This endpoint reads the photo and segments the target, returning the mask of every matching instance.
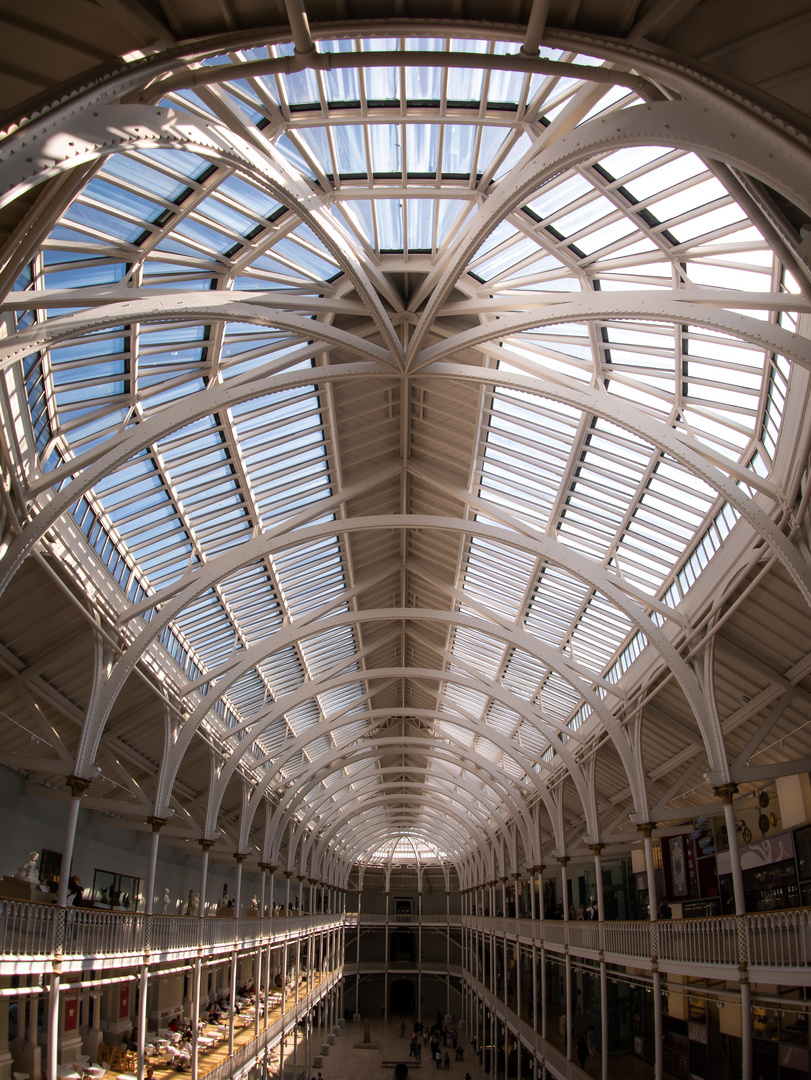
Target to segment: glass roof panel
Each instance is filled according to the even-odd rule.
[[[510,55],[518,43],[438,37],[321,40],[318,51],[357,54],[360,67],[236,79],[215,89],[243,125],[260,127],[254,142],[289,182],[285,207],[252,175],[173,147],[126,151],[107,157],[62,216],[20,281],[20,289],[100,288],[124,283],[140,296],[187,292],[202,304],[235,288],[269,292],[261,320],[184,318],[170,311],[65,337],[25,359],[25,390],[41,471],[182,405],[184,419],[96,483],[81,505],[83,531],[98,554],[109,543],[135,568],[139,598],[271,531],[315,526],[314,534],[258,555],[206,587],[162,634],[163,646],[192,682],[244,650],[325,613],[337,619],[247,666],[210,716],[212,731],[259,715],[299,687],[320,678],[317,696],[291,702],[259,738],[257,753],[273,751],[326,718],[337,726],[289,760],[287,776],[368,734],[363,708],[394,709],[403,696],[436,716],[424,729],[455,750],[479,752],[518,784],[527,770],[504,754],[504,739],[557,769],[541,716],[575,727],[598,716],[562,669],[572,663],[596,694],[607,671],[624,678],[632,651],[646,647],[638,629],[598,586],[607,571],[639,593],[675,604],[686,593],[724,503],[706,480],[639,434],[648,425],[739,467],[767,470],[777,454],[790,363],[713,327],[653,317],[574,317],[563,308],[572,300],[597,305],[623,291],[676,299],[683,288],[713,290],[713,311],[723,308],[720,290],[767,292],[783,278],[767,243],[702,160],[679,149],[632,147],[582,161],[545,182],[469,244],[477,249],[448,291],[427,340],[489,327],[490,341],[452,353],[450,362],[497,371],[500,379],[475,394],[426,381],[401,389],[318,378],[318,368],[357,362],[356,350],[318,339],[320,323],[377,345],[385,341],[385,318],[405,345],[451,259],[452,246],[505,188],[504,179],[548,138],[548,123],[569,108],[577,121],[635,104],[627,90],[568,78],[469,68],[362,66],[364,52],[400,50]],[[504,540],[458,531],[452,556],[430,529],[389,530],[366,546],[340,523],[377,512],[434,515],[504,530]],[[499,632],[400,619],[402,634],[358,623],[368,587],[370,606],[443,608],[499,623]],[[429,858],[430,817],[415,811],[413,833],[397,824],[397,808],[376,809],[373,818],[393,834],[372,858]],[[410,663],[459,678],[399,680],[407,691],[367,686],[365,666],[396,670]],[[404,452],[418,475],[375,487],[342,503],[342,490],[384,470]],[[372,738],[358,761],[345,765],[361,793],[385,790]],[[17,316],[19,328],[64,318],[68,310],[46,300]],[[173,103],[209,116],[213,89],[173,94]],[[211,64],[293,54],[291,43],[211,59]],[[272,315],[284,301],[283,311],[312,320],[312,333],[279,330]],[[437,792],[458,767],[434,760],[427,765],[426,791]],[[224,387],[234,395],[227,406],[196,415],[198,396]],[[794,316],[730,301],[749,318],[795,326]],[[307,373],[304,386],[269,391],[264,380],[297,369]],[[508,334],[491,323],[518,313],[526,328]],[[544,49],[542,55],[596,65],[597,59]],[[526,539],[550,545],[557,558],[528,553]],[[588,582],[566,567],[576,554],[589,566]],[[619,423],[619,406],[640,418],[637,426]],[[314,806],[326,782],[319,780],[302,805]],[[538,711],[537,727],[509,703]],[[342,237],[334,256],[325,221]]]

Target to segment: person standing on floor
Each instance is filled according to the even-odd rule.
[[[595,1057],[597,1053],[597,1039],[594,1025],[591,1025],[588,1030],[586,1038],[588,1051],[590,1057]]]
[[[586,1060],[588,1056],[588,1048],[586,1040],[581,1036],[578,1040],[576,1050],[579,1063],[581,1068],[584,1068]]]

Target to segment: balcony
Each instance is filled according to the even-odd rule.
[[[561,954],[567,951],[572,955],[650,971],[656,959],[659,971],[737,981],[739,968],[747,968],[765,982],[779,982],[785,985],[805,985],[811,965],[811,908],[800,908],[786,911],[696,919],[616,922],[572,922],[479,916],[465,916],[462,921],[465,928],[488,934],[506,935],[521,942]]]
[[[209,955],[228,954],[236,948],[245,949],[262,945],[282,945],[286,941],[355,922],[352,915],[305,915],[286,917],[203,918],[168,915],[151,915],[6,901],[0,903],[0,975],[40,973],[49,970],[51,960],[59,958],[63,972],[110,969],[127,964],[141,964],[146,959],[153,964],[194,957],[203,952]]]

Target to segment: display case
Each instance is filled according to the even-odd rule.
[[[777,910],[800,906],[800,891],[797,879],[794,859],[777,863],[744,870],[743,876],[746,910],[751,912]]]
[[[94,907],[107,908],[113,910],[136,910],[140,899],[140,878],[132,876],[104,870],[95,870],[91,901]]]

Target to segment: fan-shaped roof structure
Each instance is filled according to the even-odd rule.
[[[343,885],[355,864],[452,866],[460,883],[503,877],[587,844],[622,843],[637,823],[683,820],[705,812],[729,783],[745,792],[809,767],[808,372],[809,154],[799,92],[781,101],[686,63],[677,46],[690,5],[650,4],[586,35],[538,2],[501,25],[478,17],[382,22],[292,3],[278,26],[145,7],[108,5],[122,60],[67,72],[73,83],[12,108],[0,152],[0,186],[9,238],[3,255],[3,496],[0,715],[9,765],[29,772],[34,790],[57,795],[66,774],[91,779],[87,804],[123,822],[171,819],[167,832]],[[24,97],[25,72],[7,68],[8,97]]]

